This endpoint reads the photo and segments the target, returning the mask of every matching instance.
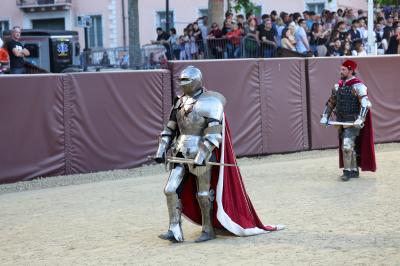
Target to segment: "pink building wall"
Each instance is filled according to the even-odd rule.
[[[76,26],[76,20],[77,16],[88,15],[102,15],[103,43],[104,48],[119,47],[123,47],[123,35],[122,0],[72,0],[71,10],[67,12],[65,25],[67,30],[75,30],[79,32],[81,46],[84,47],[84,29]],[[147,44],[156,38],[157,16],[157,11],[165,11],[165,0],[139,0],[140,41],[142,45]],[[208,9],[208,0],[175,0],[170,2],[170,10],[174,12],[174,26],[177,30],[178,34],[182,34],[184,27],[198,18],[199,14],[199,9]],[[19,25],[28,28],[31,26],[30,18],[31,14],[23,12],[16,4],[16,0],[2,0],[2,6],[0,10],[0,20],[10,20],[10,28],[14,25]],[[253,0],[254,5],[260,5],[262,9],[262,13],[270,13],[272,10],[289,12],[304,11],[307,0],[294,1],[290,0],[275,1],[271,0]],[[328,5],[340,7],[352,7],[355,11],[358,9],[367,9],[367,0],[334,0]],[[128,0],[125,0],[125,9],[126,41],[128,44],[128,36],[129,32],[128,23]],[[50,16],[59,15],[52,12],[38,12],[35,14],[46,16]],[[330,8],[327,4],[325,8]]]

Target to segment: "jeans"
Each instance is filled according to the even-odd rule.
[[[14,68],[10,69],[10,73],[13,74],[26,74],[26,70],[23,66],[22,68]]]

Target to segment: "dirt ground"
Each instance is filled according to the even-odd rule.
[[[219,235],[216,240],[198,244],[193,242],[200,232],[200,227],[184,221],[185,243],[173,244],[156,237],[167,228],[167,212],[163,190],[167,175],[159,170],[139,173],[128,170],[116,172],[122,177],[114,180],[26,191],[0,194],[0,265],[219,265],[400,265],[400,170],[400,144],[377,145],[378,172],[374,173],[364,172],[359,179],[353,179],[348,182],[338,181],[340,171],[337,167],[337,150],[315,151],[255,158],[244,158],[239,161],[247,190],[258,213],[265,224],[281,223],[288,226],[285,230],[262,235],[242,238],[229,235]]]

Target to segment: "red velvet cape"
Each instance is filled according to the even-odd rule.
[[[359,154],[360,156],[358,164],[362,171],[369,171],[376,172],[376,163],[374,145],[374,138],[372,122],[372,117],[371,110],[369,110],[364,123],[364,127],[360,131],[359,140],[358,145],[359,143]],[[357,83],[363,83],[360,79],[354,78],[344,83],[341,79],[338,83],[339,85],[339,89],[344,85],[351,86]],[[339,138],[339,167],[343,169],[342,140]]]
[[[249,197],[246,192],[240,172],[238,167],[214,166],[212,170],[211,188],[216,192],[213,211],[213,224],[215,228],[225,229],[238,236],[246,236],[264,233],[281,229],[281,228],[271,225],[264,225],[258,217]],[[183,207],[183,212],[186,217],[197,224],[202,224],[201,213],[196,197],[197,189],[195,177],[193,175],[189,175],[186,180],[181,194],[181,198]],[[236,158],[233,149],[229,126],[224,118],[223,128],[223,141],[219,149],[215,149],[217,161],[229,164],[236,164]]]

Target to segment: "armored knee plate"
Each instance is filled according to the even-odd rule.
[[[343,152],[343,158],[344,170],[348,170],[350,171],[352,167],[353,156],[355,143],[354,140],[354,138],[350,138],[347,137],[343,138],[342,150]]]

